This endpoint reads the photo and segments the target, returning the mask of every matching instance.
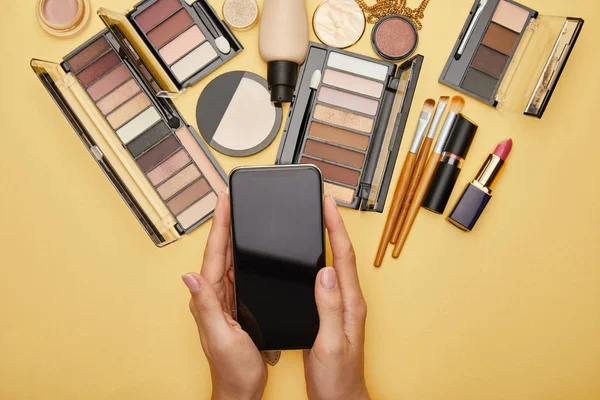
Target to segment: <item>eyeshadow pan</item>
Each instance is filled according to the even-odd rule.
[[[157,49],[160,48],[167,43],[181,32],[190,26],[193,22],[191,17],[186,9],[182,9],[160,24],[147,34],[147,36],[150,41]]]
[[[117,130],[117,134],[123,143],[127,144],[136,137],[160,120],[160,116],[154,107],[150,107],[130,121],[124,126]]]
[[[150,100],[143,91],[122,105],[106,117],[108,121],[114,129],[117,129],[125,124],[150,106]]]
[[[178,214],[177,219],[183,227],[185,229],[187,229],[195,224],[203,218],[213,212],[216,206],[217,201],[217,197],[214,192],[211,192],[179,215]]]
[[[316,104],[313,116],[315,119],[343,127],[367,133],[370,133],[373,127],[373,120],[370,118],[339,110],[318,104]]]
[[[328,66],[336,69],[370,78],[376,79],[383,82],[387,77],[388,67],[384,65],[343,54],[331,51],[327,63]]]
[[[521,7],[503,0],[500,0],[492,19],[495,22],[515,32],[520,33],[525,25],[529,18],[529,11]]]
[[[205,40],[205,36],[202,33],[197,25],[193,25],[193,26],[166,45],[159,51],[160,54],[166,63],[170,65],[199,45]]]
[[[181,127],[176,132],[177,136],[194,161],[196,163],[211,186],[217,193],[224,192],[227,188],[223,177],[218,172],[208,157],[200,147],[198,143],[187,127]]]
[[[179,172],[174,176],[157,188],[157,193],[158,192],[164,200],[169,198],[182,189],[201,176],[201,174],[195,164],[191,164]]]
[[[342,186],[330,183],[331,182],[323,182],[324,196],[333,196],[335,199],[344,203],[351,204],[355,197],[355,190]]]
[[[171,132],[168,126],[164,122],[160,121],[159,123],[155,125],[132,141],[127,145],[128,150],[135,159],[144,152],[166,137]]]
[[[175,151],[181,147],[178,141],[174,136],[169,136],[159,144],[155,147],[137,159],[137,162],[142,171],[146,173],[167,158],[168,156],[172,155]]]
[[[508,59],[508,57],[501,53],[482,45],[481,45],[477,51],[473,60],[471,66],[496,78],[499,78],[504,70]]]
[[[102,54],[106,52],[110,48],[109,44],[105,38],[101,36],[94,42],[78,53],[67,61],[69,65],[73,72],[77,74],[79,72]]]
[[[365,114],[373,116],[377,113],[378,103],[377,101],[360,96],[322,86],[317,96],[319,101]]]
[[[168,16],[172,14],[181,7],[181,3],[177,0],[159,0],[141,13],[135,18],[138,24],[143,31],[147,32]]]
[[[206,42],[188,54],[183,58],[170,67],[175,76],[180,82],[184,80],[213,60],[218,56],[211,44]]]
[[[182,149],[166,160],[151,171],[147,175],[148,178],[153,185],[157,185],[162,182],[171,177],[174,173],[178,171],[186,165],[191,161],[185,150]]]
[[[494,93],[497,82],[496,79],[484,73],[470,67],[461,86],[465,90],[486,99],[491,100]]]
[[[96,101],[104,96],[120,85],[127,80],[131,78],[131,74],[125,65],[123,63],[107,74],[99,80],[88,87],[87,90],[88,93],[94,101]]]
[[[351,166],[355,168],[362,168],[364,160],[364,154],[356,152],[332,145],[312,140],[307,140],[305,144],[304,151],[305,154],[316,157]]]
[[[380,98],[383,88],[383,83],[378,82],[330,69],[326,69],[323,78],[322,82],[326,84],[365,95]]]
[[[210,187],[205,179],[199,179],[183,190],[183,191],[167,202],[167,205],[173,214],[177,215],[183,211],[203,196],[210,191]]]
[[[129,81],[122,85],[106,96],[101,100],[96,103],[97,106],[104,115],[108,114],[126,101],[131,98],[141,90],[141,89],[137,83],[134,79],[130,79]]]
[[[301,157],[301,164],[312,164],[316,166],[320,169],[322,173],[324,178],[342,183],[353,186],[357,186],[360,174],[360,172],[356,171],[350,169],[305,157]]]
[[[503,27],[493,22],[489,26],[487,31],[481,43],[506,55],[510,55],[512,52],[518,40],[519,35],[510,30]]]
[[[110,51],[82,71],[77,74],[78,79],[79,79],[83,86],[88,86],[103,75],[121,63],[121,62],[118,56],[114,51]]]
[[[349,147],[355,148],[363,151],[367,150],[370,137],[327,125],[316,122],[312,122],[309,129],[309,136],[336,143]]]

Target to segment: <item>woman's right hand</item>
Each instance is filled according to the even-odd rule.
[[[366,304],[359,283],[355,255],[352,245],[334,199],[329,197],[325,199],[324,210],[325,221],[333,254],[333,267],[323,268],[318,274],[315,285],[315,295],[320,321],[319,332],[312,349],[304,353],[304,363],[308,398],[316,400],[370,400],[364,377],[364,344],[365,338]]]

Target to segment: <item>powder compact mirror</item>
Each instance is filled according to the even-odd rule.
[[[317,165],[323,174],[325,194],[333,196],[341,206],[357,209],[382,212],[384,206],[424,57],[419,54],[398,66],[392,63],[314,43],[310,43],[307,58],[300,71],[294,99],[285,128],[276,160],[276,164],[290,164],[299,163]],[[315,88],[314,77],[320,75],[321,79]]]
[[[371,36],[372,47],[377,54],[384,59],[395,62],[403,60],[412,55],[418,46],[418,32],[416,27],[411,20],[401,15],[394,14],[383,17],[374,25]]]

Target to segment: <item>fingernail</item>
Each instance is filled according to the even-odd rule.
[[[330,203],[337,208],[337,203],[333,196],[331,195],[330,194],[327,198]]]
[[[200,290],[200,285],[196,278],[192,275],[190,274],[186,274],[182,276],[183,283],[184,282],[188,289],[189,289],[190,293],[194,295],[199,294]]]
[[[337,284],[337,280],[335,270],[331,267],[326,267],[321,275],[321,284],[323,288],[327,290],[331,290],[335,288]]]

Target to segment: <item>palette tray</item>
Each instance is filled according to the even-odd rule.
[[[334,196],[340,205],[358,209],[382,211],[411,102],[422,62],[422,56],[418,56],[399,67],[397,76],[394,64],[311,43],[307,59],[301,70],[290,114],[276,161],[279,164],[301,163],[316,165],[323,173],[325,194]],[[322,77],[312,101],[308,101],[311,94],[309,83],[313,74],[317,70],[321,71]]]
[[[211,217],[216,205],[217,193],[226,189],[225,175],[191,127],[187,125],[170,100],[155,97],[138,76],[119,55],[120,46],[110,32],[105,30],[65,57],[62,66],[55,65],[61,72],[51,71],[49,63],[34,61],[32,65],[101,166],[125,199],[157,245],[164,245],[169,241],[164,234],[172,229],[171,236],[187,233]],[[58,89],[57,80],[67,81],[73,76],[79,85],[69,84],[70,91]],[[107,156],[114,153],[116,158],[110,161]],[[116,171],[114,165],[122,165],[121,171]],[[69,99],[74,93],[77,100]],[[80,121],[90,121],[87,125]]]

